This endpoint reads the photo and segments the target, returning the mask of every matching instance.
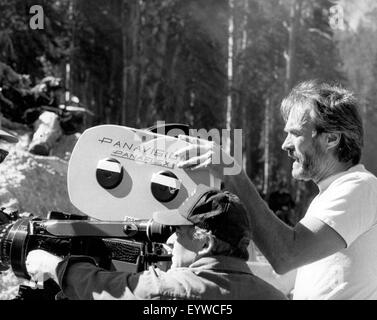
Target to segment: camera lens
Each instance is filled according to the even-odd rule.
[[[20,219],[13,222],[8,223],[0,225],[0,269],[5,270],[11,267],[16,276],[22,277],[28,280],[29,276],[26,269],[25,263],[26,253],[28,243],[29,225],[30,218],[25,219]]]
[[[9,248],[10,248],[9,241],[7,241],[9,231],[13,225],[13,223],[8,223],[0,225],[0,271],[3,271],[8,269],[10,265]]]

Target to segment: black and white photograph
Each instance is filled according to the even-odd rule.
[[[0,300],[27,301],[106,300],[141,300],[143,304],[134,304],[134,315],[142,317],[162,316],[172,318],[203,316],[227,317],[242,314],[235,301],[249,300],[377,300],[377,0],[0,0]],[[170,304],[167,300],[186,300],[184,304]]]

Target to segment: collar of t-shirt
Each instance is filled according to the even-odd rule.
[[[342,176],[351,172],[364,171],[366,171],[364,165],[360,164],[358,164],[354,166],[345,171],[335,174],[323,180],[318,183],[319,192],[321,193],[325,191],[330,185],[332,183],[336,180]]]

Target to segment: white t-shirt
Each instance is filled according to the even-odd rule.
[[[340,299],[344,300],[357,299],[377,299],[377,178],[365,169],[363,165],[359,164],[346,171],[330,177],[320,182],[318,186],[320,191],[310,205],[303,221],[308,217],[316,217],[328,225],[341,235],[347,244],[346,248],[325,258],[299,268],[297,274],[294,291],[293,299],[299,300],[306,299],[314,300],[321,299]]]

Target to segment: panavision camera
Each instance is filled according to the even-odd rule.
[[[0,214],[0,268],[4,270],[10,267],[18,277],[29,279],[25,265],[26,254],[34,248],[43,248],[62,256],[70,254],[82,254],[91,256],[97,259],[99,265],[110,270],[125,270],[140,271],[145,269],[148,264],[169,260],[170,256],[164,250],[162,245],[174,231],[173,227],[158,224],[152,220],[153,212],[178,208],[195,189],[198,183],[220,188],[221,184],[221,177],[215,177],[207,169],[195,170],[185,170],[177,167],[178,159],[175,152],[191,143],[177,138],[179,133],[188,134],[187,126],[173,124],[162,127],[156,127],[151,130],[141,130],[115,125],[103,125],[90,128],[81,135],[73,150],[68,167],[67,182],[70,201],[83,215],[51,211],[46,219],[35,216],[21,217],[15,212],[2,210]]]
[[[0,226],[0,270],[7,270],[10,266],[17,277],[29,279],[25,265],[25,260],[28,252],[34,249],[41,248],[62,256],[71,255],[89,255],[96,259],[99,266],[111,270],[119,270],[140,271],[145,269],[149,264],[169,260],[170,256],[164,253],[159,243],[164,243],[174,231],[173,227],[159,224],[150,219],[120,222],[90,220],[87,216],[75,215],[54,211],[49,212],[47,219],[32,216],[26,217],[19,217],[17,213],[4,209],[0,211],[0,219],[4,222]]]

